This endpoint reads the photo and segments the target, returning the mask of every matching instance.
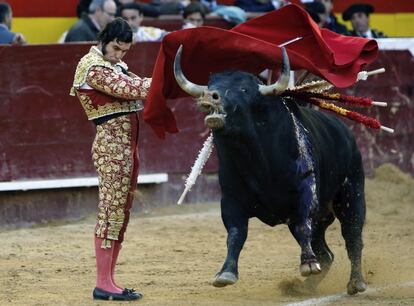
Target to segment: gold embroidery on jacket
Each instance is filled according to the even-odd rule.
[[[152,79],[135,77],[134,78],[115,72],[111,68],[95,66],[91,68],[86,78],[86,83],[95,89],[117,98],[129,100],[142,99],[146,99],[151,80]]]
[[[84,56],[80,61],[77,67],[73,84],[71,91],[71,95],[77,96],[89,120],[91,120],[108,115],[118,113],[122,113],[138,111],[143,108],[143,103],[138,99],[145,99],[151,83],[151,78],[139,78],[135,76],[131,78],[124,75],[120,68],[121,66],[124,70],[128,69],[127,65],[123,62],[113,65],[109,62],[103,59],[102,55],[96,47],[92,47],[89,53]],[[89,96],[77,90],[87,83],[87,79],[89,85],[96,90],[98,90],[110,96],[110,101],[104,105],[94,105]]]

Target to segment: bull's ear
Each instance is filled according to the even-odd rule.
[[[207,88],[207,86],[203,86],[195,84],[189,81],[184,75],[181,68],[181,58],[183,47],[181,44],[177,51],[174,62],[174,75],[177,82],[181,89],[192,96],[197,98],[201,96]]]
[[[289,59],[285,48],[283,46],[282,49],[282,57],[283,61],[281,74],[279,80],[275,83],[271,85],[259,85],[259,90],[262,95],[279,95],[285,91],[288,87],[290,76],[290,68]]]

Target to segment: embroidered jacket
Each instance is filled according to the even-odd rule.
[[[104,59],[100,50],[95,47],[91,47],[90,52],[83,57],[78,64],[70,94],[78,97],[81,104],[89,120],[95,119],[109,115],[119,113],[138,111],[143,108],[141,100],[146,98],[151,82],[151,78],[141,78],[131,73],[127,72],[128,67],[123,61],[114,65]]]

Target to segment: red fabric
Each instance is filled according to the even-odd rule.
[[[173,61],[179,45],[183,44],[183,52],[181,66],[188,79],[197,84],[206,85],[210,74],[230,69],[237,69],[257,74],[267,68],[274,70],[280,66],[281,60],[281,50],[278,45],[300,36],[304,38],[286,46],[292,69],[305,69],[316,75],[326,79],[338,87],[346,87],[354,84],[358,73],[364,65],[373,61],[378,53],[378,47],[375,41],[357,37],[348,37],[337,34],[325,29],[320,30],[303,9],[296,5],[289,5],[257,18],[248,21],[230,30],[226,30],[218,28],[205,27],[176,31],[166,36],[162,42],[152,77],[152,83],[144,110],[144,119],[154,130],[159,137],[164,138],[166,132],[174,133],[178,131],[174,116],[166,104],[166,99],[188,96],[178,86],[174,78],[173,69]]]
[[[77,89],[77,91],[89,97],[92,105],[93,105],[95,109],[98,109],[98,106],[102,106],[110,103],[114,101],[114,97],[108,95],[96,90],[84,89]]]

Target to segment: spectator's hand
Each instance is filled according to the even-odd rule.
[[[12,44],[23,45],[23,44],[27,44],[27,42],[23,35],[20,33],[16,33],[16,34],[13,40]]]

